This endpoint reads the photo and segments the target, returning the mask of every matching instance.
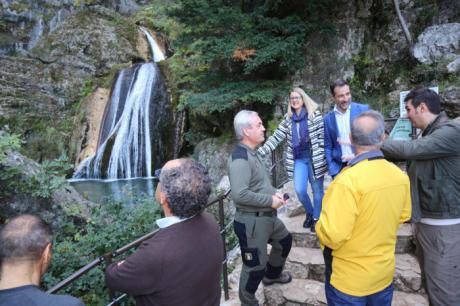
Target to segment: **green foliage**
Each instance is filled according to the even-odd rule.
[[[263,1],[246,1],[236,2],[217,0],[182,0],[173,5],[163,5],[158,9],[165,11],[169,19],[161,18],[152,21],[153,25],[167,32],[175,53],[169,61],[169,65],[174,75],[172,87],[178,90],[181,96],[178,106],[203,114],[214,116],[216,112],[226,112],[244,107],[259,109],[261,104],[272,104],[288,90],[287,78],[298,69],[306,65],[305,59],[310,50],[306,49],[306,43],[311,33],[325,32],[331,30],[327,16],[334,1],[295,1],[285,0]],[[158,16],[152,12],[152,18]]]
[[[0,133],[0,165],[4,160],[6,152],[10,151],[15,151],[19,150],[20,146],[20,140],[19,135],[6,133],[7,132],[2,132],[4,133]]]
[[[44,278],[44,287],[50,287],[105,253],[112,251],[152,231],[155,227],[155,220],[161,216],[157,205],[149,198],[145,198],[137,206],[128,206],[112,201],[96,205],[92,210],[91,218],[83,226],[76,224],[72,216],[64,223],[59,234],[55,236],[53,248],[53,261],[49,271]],[[105,287],[103,265],[93,270],[65,289],[67,293],[81,297],[87,305],[106,305],[108,301],[108,293]]]
[[[72,168],[68,161],[67,157],[63,155],[56,159],[51,161],[45,161],[34,174],[30,173],[26,173],[25,166],[21,165],[7,167],[1,164],[4,160],[6,151],[16,151],[20,149],[20,140],[18,135],[12,135],[5,133],[0,136],[0,184],[2,187],[0,191],[0,197],[8,197],[17,194],[22,194],[34,197],[46,199],[51,197],[54,191],[66,184],[64,174]]]
[[[67,184],[63,175],[73,168],[69,162],[67,156],[61,155],[59,158],[51,161],[44,161],[41,165],[40,169],[36,175],[24,177],[24,181],[25,187],[29,194],[34,197],[45,198],[50,198],[55,190],[56,190]]]

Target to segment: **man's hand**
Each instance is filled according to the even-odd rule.
[[[351,147],[351,143],[349,139],[345,139],[337,138],[337,140],[338,144],[343,145],[350,145]]]
[[[352,160],[355,156],[354,154],[349,154],[351,155],[343,155],[342,157],[342,161],[345,162]]]
[[[287,202],[283,199],[283,195],[281,193],[277,193],[274,195],[272,195],[272,206],[270,206],[274,209],[277,209],[285,204]]]

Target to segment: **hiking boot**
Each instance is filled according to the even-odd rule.
[[[303,227],[306,228],[311,228],[313,221],[313,220],[312,216],[307,214],[306,217],[305,222],[304,220]]]
[[[283,271],[278,278],[272,279],[265,277],[264,277],[262,281],[265,286],[268,286],[273,284],[276,283],[284,284],[288,283],[292,281],[292,277],[291,273],[287,271]]]

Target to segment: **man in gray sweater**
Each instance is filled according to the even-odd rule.
[[[422,130],[422,136],[412,141],[386,140],[381,149],[386,157],[402,160],[409,160],[408,174],[410,178],[412,204],[412,221],[415,225],[416,238],[418,255],[431,305],[435,306],[448,305],[460,305],[460,293],[457,282],[460,277],[460,125],[457,120],[450,120],[440,108],[440,97],[430,89],[418,88],[411,91],[405,98],[407,114],[413,126]]]
[[[236,136],[239,141],[228,160],[228,165],[232,199],[236,207],[234,229],[239,241],[243,263],[239,286],[239,295],[242,306],[251,306],[258,305],[255,293],[261,281],[266,285],[276,283],[287,283],[291,281],[292,277],[289,272],[282,272],[284,265],[292,244],[292,237],[281,220],[277,218],[277,209],[286,203],[283,197],[272,187],[268,173],[257,155],[256,149],[264,140],[264,133],[265,129],[257,113],[252,111],[242,110],[234,117],[234,125]],[[267,256],[267,243],[272,244],[271,255]]]

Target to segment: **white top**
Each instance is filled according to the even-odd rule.
[[[340,140],[342,140],[342,142],[346,142],[346,144],[341,144],[341,146],[342,156],[347,155],[353,155],[352,146],[351,148],[350,140],[349,136],[351,131],[350,122],[350,107],[348,107],[345,113],[340,112],[335,105],[334,110],[335,116],[338,128],[339,136]]]
[[[187,220],[189,218],[183,219],[178,218],[180,217],[174,216],[169,216],[171,217],[167,217],[156,220],[156,224],[157,224],[159,228],[165,228],[174,224]]]
[[[446,226],[451,225],[460,224],[460,218],[452,219],[441,219],[425,218],[421,218],[420,223],[436,226]]]

